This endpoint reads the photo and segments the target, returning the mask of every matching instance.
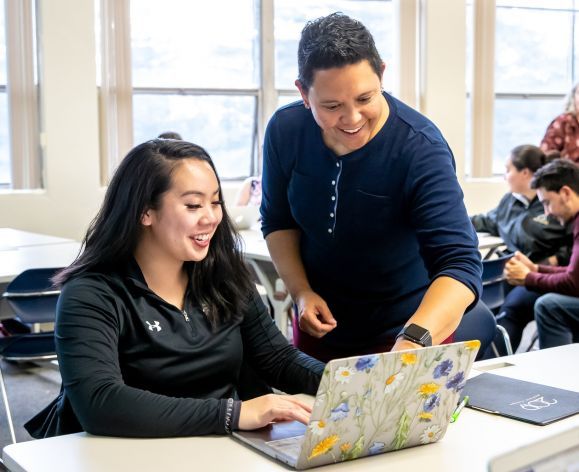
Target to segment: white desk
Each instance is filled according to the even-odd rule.
[[[0,228],[0,251],[12,250],[23,247],[47,245],[66,243],[74,242],[72,239],[64,238],[9,228],[2,227],[4,228]]]
[[[285,289],[281,292],[276,292],[276,284],[278,280],[281,280],[274,267],[265,241],[260,230],[245,230],[239,232],[244,241],[243,252],[247,262],[254,270],[259,280],[260,284],[264,286],[269,300],[273,309],[273,317],[277,326],[287,338],[288,317],[287,313],[293,302],[289,294]]]
[[[488,233],[483,233],[481,232],[477,234],[479,245],[479,249],[481,252],[486,251],[483,255],[483,259],[488,259],[500,246],[504,246],[504,241],[499,237],[493,236]]]
[[[159,439],[135,439],[98,437],[79,433],[59,437],[10,445],[3,449],[3,458],[8,469],[13,472],[90,472],[94,471],[121,472],[136,470],[140,472],[197,470],[226,471],[288,471],[286,467],[260,454],[228,437],[202,437]],[[450,424],[446,435],[440,442],[416,448],[412,448],[325,467],[319,471],[353,471],[362,470],[366,472],[392,470],[462,471],[485,471],[488,460],[496,455],[579,425],[579,414],[547,426],[537,426],[465,408],[456,423]],[[493,373],[579,391],[579,377],[576,366],[579,355],[579,344],[566,346],[475,363],[475,368],[508,362],[515,365],[492,370]]]
[[[77,242],[71,241],[52,244],[24,246],[7,250],[0,250],[0,284],[8,283],[23,271],[32,268],[40,268],[63,267],[69,265],[75,258],[80,250],[81,244]]]
[[[261,231],[256,229],[245,230],[240,232],[245,244],[243,250],[245,256],[247,261],[255,271],[258,277],[260,284],[264,286],[273,308],[273,316],[276,324],[287,338],[288,314],[288,310],[292,305],[293,301],[287,292],[284,293],[276,292],[275,287],[276,283],[279,278],[274,267],[265,241],[262,236]],[[477,233],[479,244],[479,250],[483,251],[487,251],[485,258],[489,256],[499,247],[505,244],[501,238],[492,236],[487,233]]]

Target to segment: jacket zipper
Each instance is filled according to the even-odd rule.
[[[186,310],[182,310],[182,313],[184,318],[186,322],[189,322],[190,321],[187,313]]]

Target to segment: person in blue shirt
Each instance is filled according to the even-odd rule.
[[[305,24],[298,48],[299,78],[295,81],[303,100],[280,108],[269,121],[264,141],[264,166],[262,184],[262,230],[275,265],[297,305],[297,321],[294,325],[294,342],[303,350],[322,360],[369,352],[406,349],[443,342],[451,337],[466,310],[487,308],[477,303],[481,290],[481,265],[475,232],[467,215],[456,176],[453,154],[441,133],[431,121],[382,90],[381,83],[385,66],[365,25],[340,13],[335,13]]]

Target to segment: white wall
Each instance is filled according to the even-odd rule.
[[[97,103],[93,0],[40,0],[40,25],[42,90],[44,163],[45,189],[40,191],[28,191],[0,194],[0,225],[79,239],[83,236],[89,222],[96,213],[104,195],[104,189],[100,186],[98,141],[98,108]],[[465,36],[464,0],[425,0],[426,13],[425,26],[427,48],[422,59],[424,69],[422,103],[424,113],[432,118],[443,131],[455,153],[459,175],[463,174],[464,165],[465,67],[464,58],[465,44],[457,39]],[[507,188],[502,181],[462,181],[467,207],[471,213],[487,210],[496,204]],[[237,188],[234,184],[225,184],[225,197],[228,202],[235,196]]]

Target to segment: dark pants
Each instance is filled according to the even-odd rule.
[[[540,297],[535,304],[535,316],[539,337],[540,349],[579,342],[579,298],[554,293],[550,293]]]
[[[536,301],[542,294],[533,291],[521,286],[517,286],[508,293],[497,317],[497,323],[504,327],[508,332],[513,350],[515,352],[521,341],[523,331],[527,324],[534,320],[534,306]],[[496,346],[502,346],[502,342],[498,342]]]

